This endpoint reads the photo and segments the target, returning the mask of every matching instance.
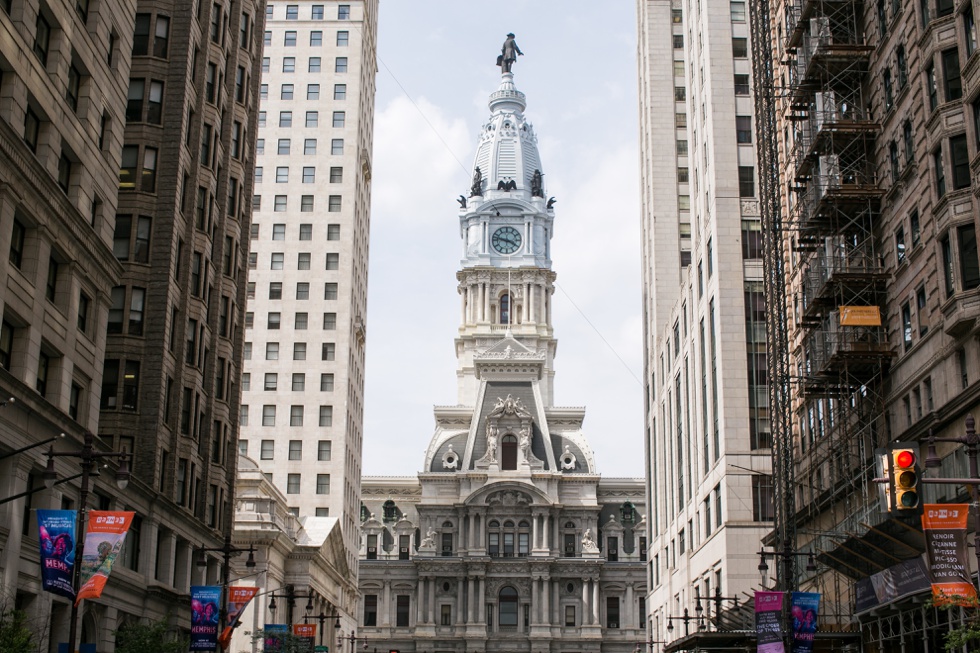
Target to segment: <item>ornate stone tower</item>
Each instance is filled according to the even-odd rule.
[[[406,652],[429,650],[468,652],[530,650],[628,652],[643,638],[645,524],[642,479],[601,480],[582,428],[585,408],[555,408],[552,387],[556,346],[550,315],[555,275],[551,270],[550,245],[555,217],[546,189],[534,131],[523,115],[526,104],[507,63],[498,89],[489,96],[490,117],[480,131],[469,193],[458,198],[462,257],[458,276],[462,319],[456,340],[458,389],[457,405],[435,407],[436,427],[417,478],[363,478],[362,539],[359,586],[363,599],[360,636]]]

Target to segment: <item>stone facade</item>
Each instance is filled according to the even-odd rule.
[[[422,470],[416,477],[362,479],[361,542],[358,585],[362,596],[358,632],[367,647],[380,646],[403,651],[632,651],[637,641],[644,641],[646,524],[643,483],[638,479],[601,479],[582,427],[585,409],[555,407],[552,386],[556,345],[550,314],[555,275],[551,270],[550,247],[556,216],[544,190],[535,132],[524,116],[526,98],[515,86],[513,73],[506,72],[489,102],[491,115],[479,135],[469,196],[458,211],[465,256],[458,274],[461,323],[456,341],[458,405],[435,407],[436,431],[427,449]]]

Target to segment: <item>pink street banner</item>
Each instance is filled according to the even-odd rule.
[[[970,504],[925,504],[921,519],[926,542],[927,563],[932,583],[934,605],[974,606],[977,597],[977,593],[971,579],[968,565],[966,532]]]
[[[782,611],[784,592],[775,592],[755,591],[755,609],[757,640],[757,653],[785,653],[783,638],[782,617]]]
[[[110,574],[112,566],[121,549],[135,513],[124,511],[93,511],[89,512],[88,524],[84,541],[84,551],[81,562],[81,575],[79,591],[75,599],[76,606],[82,599],[100,597]]]
[[[233,631],[238,624],[238,620],[251,600],[256,594],[259,588],[246,586],[229,587],[227,625],[218,638],[218,644],[221,646],[222,650],[226,650],[230,644]]]
[[[40,509],[36,511],[39,530],[40,559],[43,590],[71,599],[75,598],[75,592],[72,586],[72,578],[75,560],[76,526],[77,513],[73,510],[47,510]]]

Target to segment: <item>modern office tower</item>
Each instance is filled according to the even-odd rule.
[[[748,19],[745,2],[718,0],[684,3],[679,0],[640,0],[638,4],[645,331],[646,411],[650,527],[648,629],[651,640],[667,642],[689,634],[694,639],[719,629],[735,601],[697,601],[707,596],[740,597],[759,583],[757,554],[762,536],[771,530],[772,506],[759,204],[757,200]],[[700,614],[711,615],[703,631],[675,620],[685,614]]]
[[[864,650],[939,649],[952,617],[926,605],[927,585],[901,584],[897,591],[874,593],[883,578],[912,578],[921,570],[924,542],[918,518],[890,518],[882,511],[875,483],[875,449],[895,440],[921,444],[920,465],[926,461],[928,435],[943,438],[964,436],[968,414],[980,415],[980,352],[978,348],[980,273],[976,238],[978,215],[977,151],[980,132],[980,71],[973,3],[932,2],[795,0],[772,5],[769,22],[753,25],[757,34],[774,48],[758,58],[759,82],[780,90],[759,105],[769,111],[759,138],[772,145],[773,178],[764,184],[763,211],[767,227],[780,236],[766,243],[766,261],[785,261],[785,267],[767,266],[767,287],[787,291],[767,297],[773,321],[785,314],[786,344],[775,347],[773,381],[791,389],[793,401],[774,407],[774,422],[786,423],[787,446],[777,468],[780,519],[776,529],[796,550],[817,552],[817,570],[800,569],[785,583],[824,594],[823,623],[839,630],[859,631]],[[942,466],[930,476],[968,476],[964,448],[939,442]],[[950,501],[967,496],[962,486],[930,486],[921,491],[924,502]]]
[[[124,495],[111,483],[118,458],[100,459],[91,476],[88,508],[131,510],[137,513],[102,599],[83,601],[76,642],[109,651],[116,631],[136,619],[171,617],[176,628],[188,628],[190,584],[219,581],[218,557],[209,557],[202,572],[195,564],[194,546],[221,547],[230,531],[235,462],[246,246],[262,17],[255,3],[198,2],[181,4],[81,1],[69,4],[12,0],[0,4],[0,125],[4,154],[0,159],[0,232],[9,252],[3,263],[2,396],[11,398],[1,410],[5,497],[29,492],[3,507],[3,590],[26,611],[47,651],[68,640],[69,601],[41,591],[35,508],[78,508],[80,457],[56,456],[53,469],[62,482],[46,490],[41,484],[46,447],[20,451],[65,432],[50,445],[58,453],[79,452],[84,438],[91,437],[94,453],[129,452],[133,476]]]
[[[552,396],[556,345],[550,308],[556,275],[551,268],[551,239],[560,222],[545,191],[535,132],[525,116],[526,96],[514,86],[514,74],[504,69],[500,85],[489,97],[490,116],[479,132],[471,186],[458,215],[464,255],[455,274],[461,299],[460,324],[456,341],[458,402],[435,408],[437,428],[426,450],[423,469],[414,477],[365,478],[359,587],[362,598],[358,634],[366,643],[411,652],[436,649],[461,652],[469,650],[631,651],[644,639],[646,526],[640,479],[601,478],[588,440],[583,431],[584,409],[556,407]]]
[[[339,4],[335,2],[269,3],[267,9],[248,279],[240,451],[255,460],[287,498],[290,510],[300,516],[337,516],[344,535],[349,568],[354,571],[359,543],[359,526],[371,165],[376,62],[377,0]]]

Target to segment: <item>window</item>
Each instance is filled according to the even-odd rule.
[[[77,111],[79,94],[81,82],[81,73],[73,62],[69,67],[67,84],[66,87],[65,99],[72,111]]]
[[[284,33],[284,46],[291,47],[296,46],[297,32],[290,30]]]
[[[302,444],[303,444],[301,440],[290,440],[288,443],[288,460],[302,460]]]
[[[905,163],[908,165],[912,164],[914,160],[914,145],[911,121],[907,120],[903,124],[903,140]]]
[[[344,140],[341,138],[336,138],[331,140],[331,155],[342,155],[344,147]]]
[[[734,37],[732,40],[732,52],[734,58],[748,58],[748,53],[747,38],[742,38]]]
[[[742,1],[730,1],[730,14],[731,22],[736,23],[744,23],[746,20],[746,3]]]
[[[314,207],[314,196],[310,195],[302,195],[301,198],[301,212],[312,212]]]
[[[298,5],[286,5],[286,20],[298,20]]]
[[[37,16],[35,38],[33,45],[33,50],[35,54],[44,66],[46,66],[51,34],[51,28],[46,18],[39,12]]]
[[[749,95],[749,74],[734,74],[734,91],[736,96],[745,96]],[[744,4],[743,2],[738,4]]]
[[[739,196],[744,198],[755,196],[754,179],[754,169],[750,166],[739,166],[738,170],[739,182]]]
[[[962,88],[958,50],[953,48],[942,52],[943,74],[945,100],[948,102],[962,98]],[[949,6],[952,7],[952,1]]]
[[[409,627],[410,596],[409,595],[396,595],[396,627]]]
[[[323,405],[319,407],[319,427],[328,427],[332,426],[333,420],[333,407],[328,405]]]
[[[756,474],[752,474],[752,492],[753,520],[757,522],[769,522],[774,521],[774,509],[775,501],[772,477],[768,475]]]
[[[920,338],[925,336],[928,332],[929,328],[926,320],[927,306],[927,298],[926,291],[924,286],[919,286],[916,292],[916,303],[919,328],[919,334]]]
[[[297,270],[309,270],[311,267],[311,253],[307,252],[298,253],[297,260]]]
[[[334,100],[346,100],[346,84],[334,84]]]
[[[898,146],[896,142],[892,141],[888,147],[890,168],[892,181],[894,183],[898,181],[900,174],[900,166],[899,161]]]
[[[309,282],[298,282],[296,288],[296,300],[309,300]],[[308,267],[304,269],[309,269]]]
[[[335,57],[335,73],[348,73],[348,57]]]
[[[328,212],[340,212],[342,209],[342,197],[338,195],[331,195],[328,199]]]
[[[324,20],[324,5],[312,5],[311,18],[314,20]]]
[[[933,161],[935,170],[936,188],[937,196],[941,198],[946,194],[946,187],[942,153],[941,148],[935,150],[933,153]]]
[[[313,138],[308,138],[304,140],[304,155],[315,155],[316,153],[317,139]]]
[[[332,126],[335,128],[343,128],[345,125],[345,111],[334,111],[332,115]]]
[[[87,331],[89,310],[90,310],[91,298],[83,292],[79,292],[79,298],[76,324],[79,331],[84,333]]]
[[[337,313],[323,313],[323,330],[336,330],[337,322]]]
[[[978,262],[978,254],[976,233],[974,223],[957,226],[957,239],[959,247],[959,253],[962,290],[971,290],[980,286],[980,262]]]
[[[294,84],[282,84],[281,87],[281,100],[292,100],[294,95]]]
[[[336,45],[339,47],[346,47],[349,43],[349,32],[342,30],[337,32],[336,41]]]
[[[317,474],[316,481],[316,494],[324,495],[330,493],[330,474]]]
[[[305,126],[309,128],[314,128],[318,126],[318,111],[307,111],[306,113]]]
[[[262,426],[275,426],[276,410],[276,405],[263,405],[262,422]],[[263,440],[263,451],[265,446]]]
[[[308,313],[304,312],[296,312],[294,320],[294,330],[306,330],[308,327]]]
[[[911,310],[909,302],[904,302],[901,307],[902,331],[904,350],[907,352],[911,347],[913,343],[912,331]]]
[[[338,20],[350,20],[350,5],[342,4],[338,6]]]
[[[307,348],[307,343],[303,342],[295,342],[293,348],[293,360],[306,360]]]
[[[10,370],[14,330],[13,325],[4,320],[0,324],[0,367]]]
[[[317,460],[321,462],[326,462],[331,460],[331,454],[332,442],[329,440],[320,440],[318,443],[318,455]]]
[[[324,284],[324,300],[337,300],[338,296],[338,284],[333,282],[329,282]]]
[[[301,475],[297,473],[287,474],[287,483],[286,494],[300,494]]]
[[[319,99],[319,91],[320,87],[319,84],[308,84],[307,89],[307,100],[315,100]]]
[[[321,72],[321,57],[310,57],[308,64],[308,72]]]
[[[913,209],[909,216],[911,241],[911,247],[914,248],[919,245],[921,237],[921,232],[918,209]]]
[[[330,183],[343,183],[343,167],[330,167]],[[980,115],[980,113],[977,114]]]
[[[302,168],[303,179],[303,183],[315,183],[315,167],[311,166],[307,166]]]
[[[323,343],[321,353],[321,359],[325,361],[331,361],[335,360],[336,356],[336,347],[335,343]]]
[[[280,138],[278,140],[277,153],[280,155],[289,155],[291,147],[291,142],[289,138]]]
[[[883,80],[882,78],[884,92],[885,108],[886,112],[890,111],[894,105],[891,70],[887,67],[883,72]]]
[[[288,183],[288,174],[289,170],[287,166],[278,166],[276,169],[276,183]]]
[[[947,234],[940,239],[940,246],[942,258],[944,287],[946,298],[950,297],[953,293],[954,289],[954,277],[951,245],[950,240],[950,236]]]
[[[614,629],[619,628],[619,597],[607,597],[606,602],[607,603],[606,610],[607,621],[606,622],[607,628]]]
[[[285,212],[287,209],[287,195],[276,195],[274,198],[274,212]]]
[[[24,131],[24,140],[32,152],[36,153],[40,129],[40,119],[32,108],[28,107],[25,112]]]
[[[508,586],[501,589],[498,596],[498,623],[501,630],[516,630],[518,625],[518,592],[513,588]]]
[[[310,35],[310,46],[315,47],[322,46],[322,31],[316,30],[318,31],[312,31]]]
[[[339,253],[327,253],[326,256],[326,270],[339,270]]]
[[[964,30],[965,34],[966,54],[968,59],[977,49],[977,35],[972,6],[968,6],[963,15]]]
[[[908,68],[906,55],[904,45],[899,45],[896,49],[896,63],[898,74],[898,84],[899,90],[903,90],[906,86],[908,82]]]
[[[282,70],[283,73],[295,73],[295,57],[284,57],[283,61]]]
[[[906,256],[905,234],[903,227],[899,227],[895,232],[896,258],[898,264],[904,263]]]
[[[954,190],[968,188],[971,184],[971,178],[969,156],[965,133],[949,138],[952,169],[952,185]]]
[[[938,100],[937,85],[934,65],[930,62],[925,70],[930,112],[935,111],[938,105]]]
[[[684,102],[686,99],[686,88],[682,86],[675,86],[674,91],[674,100],[678,102]]]
[[[937,10],[937,17],[941,17],[949,15],[953,13],[954,9],[954,0],[937,0],[936,6]]]
[[[752,133],[751,116],[736,116],[736,120],[737,142],[741,144],[748,144],[752,143]]]

